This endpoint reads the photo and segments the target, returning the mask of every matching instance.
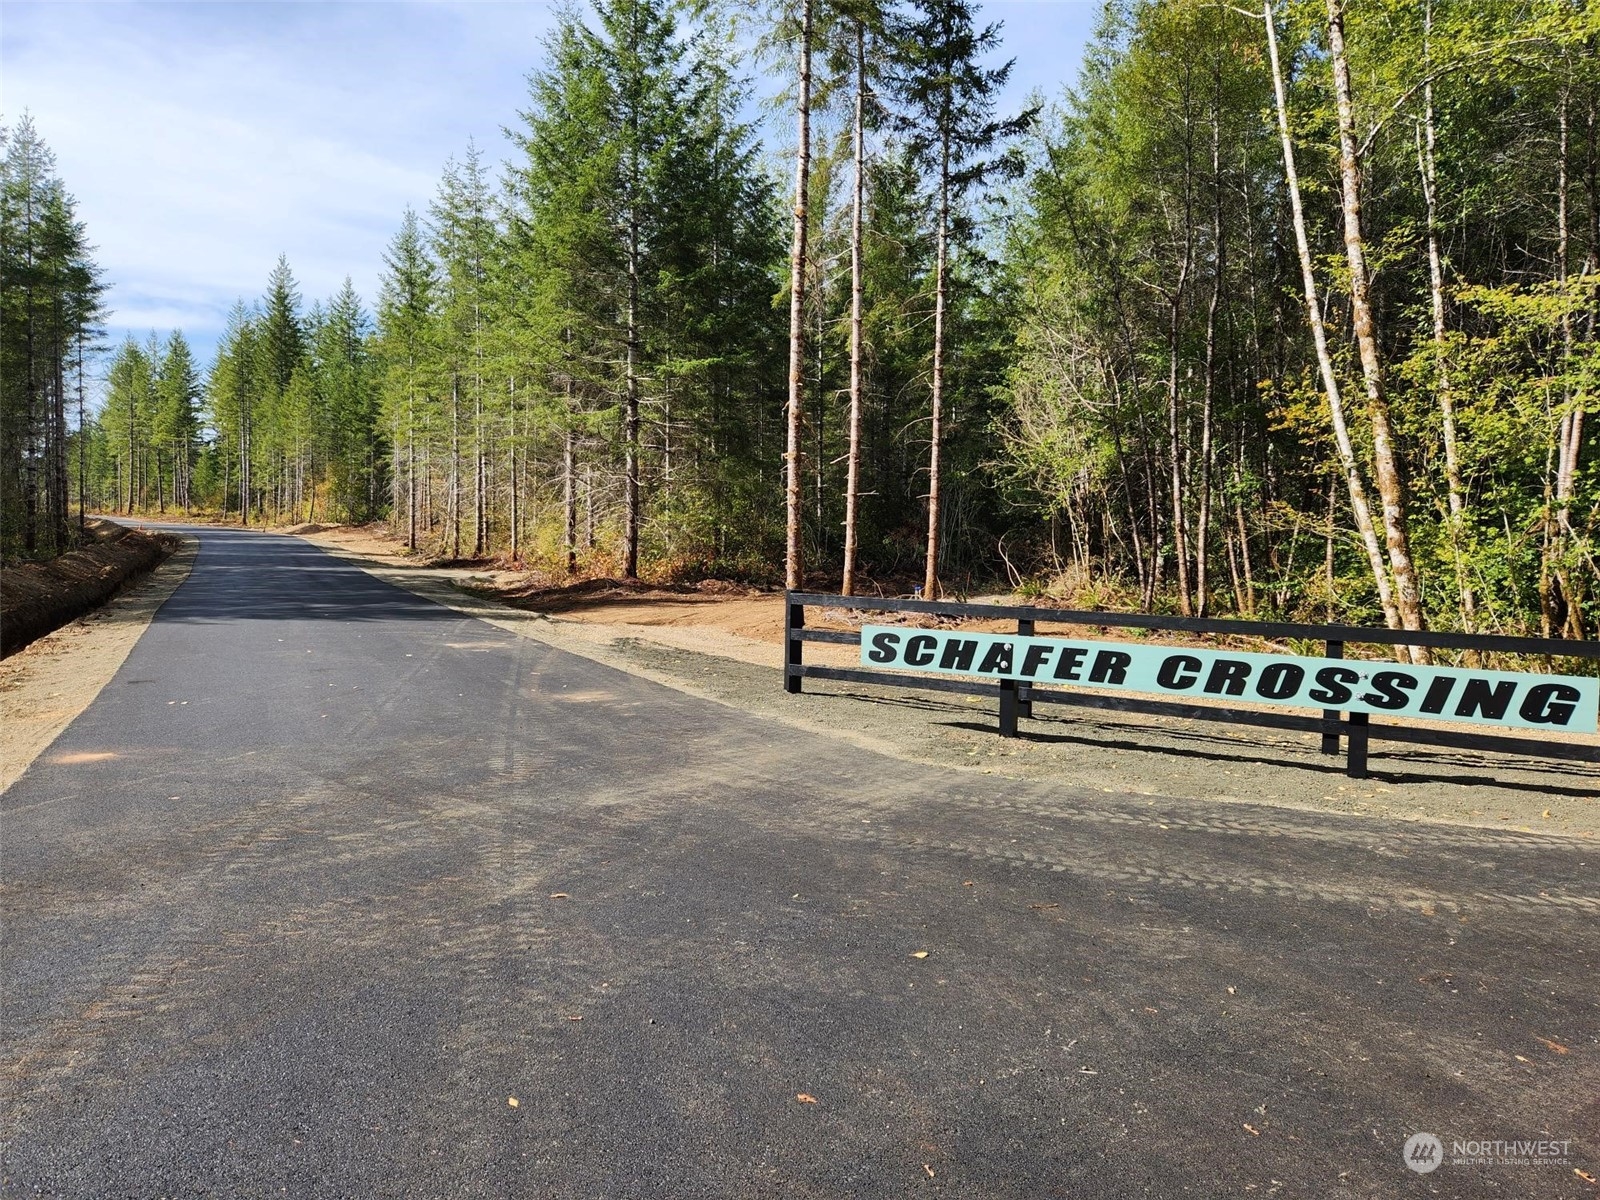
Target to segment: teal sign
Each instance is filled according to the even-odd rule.
[[[861,636],[861,663],[866,666],[1144,693],[1188,699],[1246,702],[1529,729],[1596,733],[1600,706],[1600,679],[1370,662],[1366,661],[1162,647],[1124,643],[1080,642],[1028,636],[865,626]]]

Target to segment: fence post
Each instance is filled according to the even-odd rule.
[[[999,733],[1001,737],[1013,738],[1018,735],[1018,682],[1013,679],[1001,679],[999,686]]]
[[[1031,695],[1031,686],[1025,682],[1019,682],[1017,698],[1017,710],[1020,717],[1032,719],[1033,713]],[[1017,621],[1017,635],[1032,637],[1035,633],[1035,622],[1031,619],[1022,618]]]
[[[1328,755],[1338,755],[1340,748],[1340,734],[1336,731],[1322,733],[1321,753]],[[1329,640],[1326,644],[1326,657],[1341,660],[1344,656],[1344,645],[1343,641]],[[1324,709],[1323,714],[1324,720],[1339,721],[1341,715],[1339,710]]]
[[[1351,712],[1349,716],[1348,749],[1346,772],[1347,776],[1354,779],[1365,779],[1368,774],[1368,714],[1360,712]]]
[[[798,635],[805,623],[803,604],[794,602],[794,594],[789,592],[786,596],[786,617],[785,636],[786,644],[785,691],[789,694],[800,694],[802,690],[803,650],[804,641]]]

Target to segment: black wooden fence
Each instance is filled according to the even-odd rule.
[[[1371,722],[1367,713],[1326,710],[1316,717],[1044,687],[1016,680],[986,681],[857,668],[838,668],[804,663],[803,648],[806,641],[860,646],[860,632],[808,628],[804,611],[809,607],[1015,621],[1017,635],[1031,636],[1038,622],[1221,635],[1238,635],[1323,642],[1327,658],[1343,658],[1346,645],[1360,644],[1425,647],[1552,657],[1600,658],[1600,642],[1304,624],[1076,611],[1013,605],[978,604],[789,592],[786,597],[785,691],[799,694],[804,678],[899,685],[944,692],[998,696],[998,733],[1005,738],[1018,736],[1018,717],[1032,718],[1033,703],[1048,703],[1239,724],[1321,734],[1321,752],[1338,755],[1342,740],[1347,748],[1346,773],[1353,778],[1366,778],[1369,740],[1373,739],[1584,762],[1600,762],[1600,746],[1558,742],[1537,737],[1504,736]]]

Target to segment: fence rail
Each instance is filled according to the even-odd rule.
[[[1600,660],[1600,642],[1261,621],[1126,614],[1034,607],[790,592],[786,594],[785,690],[798,695],[806,678],[904,686],[927,690],[997,697],[999,736],[1018,737],[1018,719],[1033,717],[1033,703],[1133,712],[1321,734],[1321,752],[1336,756],[1345,747],[1347,776],[1367,777],[1369,744],[1372,739],[1600,764],[1600,746],[1373,722],[1367,713],[1325,709],[1320,717],[1049,687],[1009,678],[993,682],[880,670],[805,664],[804,643],[860,645],[860,632],[809,628],[804,610],[818,608],[1014,621],[1018,636],[1031,636],[1040,622],[1115,628],[1321,641],[1327,658],[1342,658],[1347,645],[1388,645]]]

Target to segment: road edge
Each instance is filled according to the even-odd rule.
[[[195,535],[165,530],[180,541],[179,548],[146,575],[101,606],[36,639],[0,663],[0,723],[5,729],[0,745],[0,793],[6,792],[98,696],[119,670],[160,609],[189,576],[201,546]]]

